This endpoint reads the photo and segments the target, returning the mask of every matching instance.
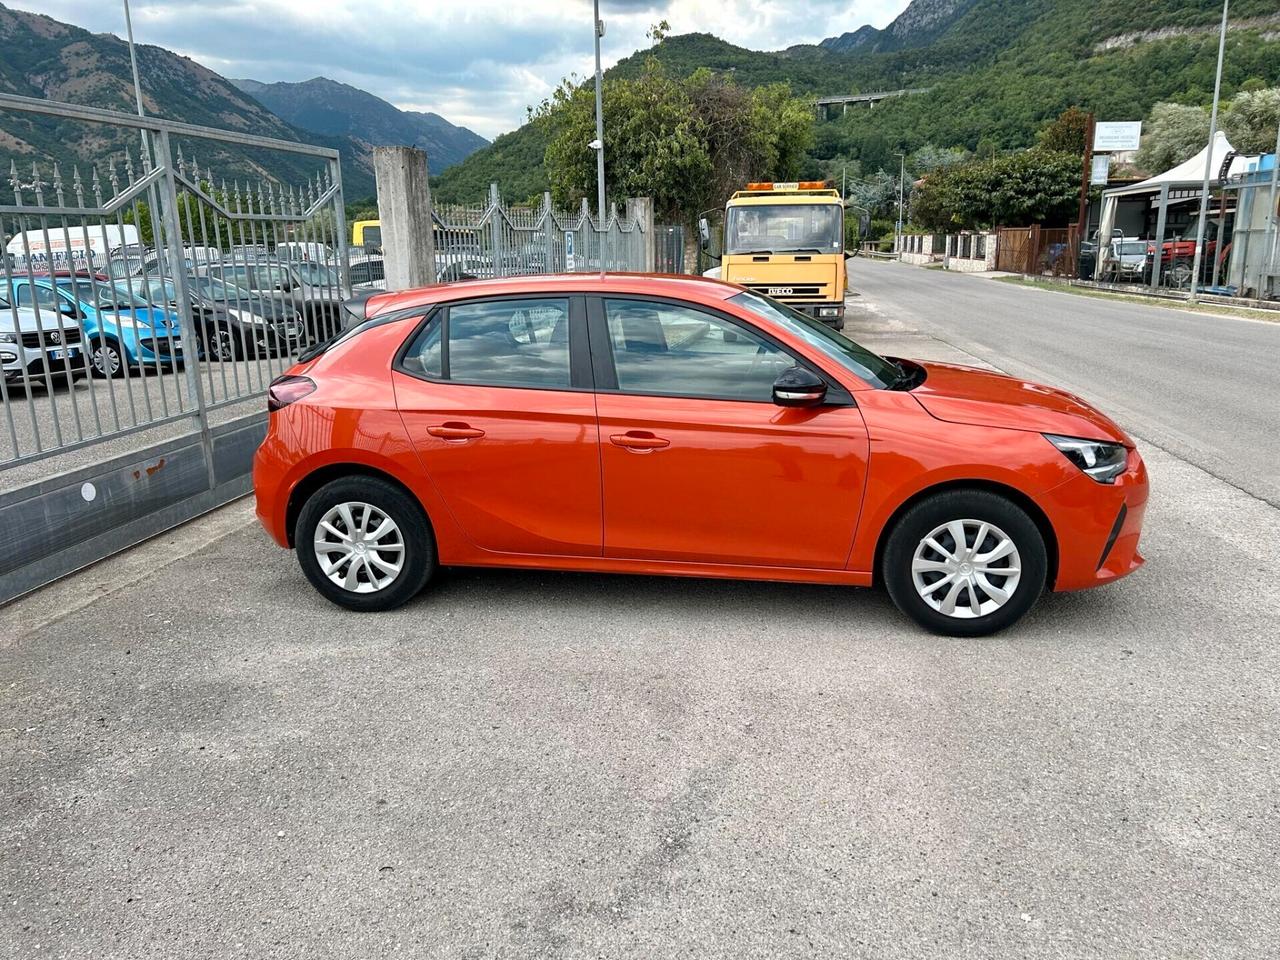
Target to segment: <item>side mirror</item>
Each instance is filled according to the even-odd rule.
[[[77,306],[71,303],[60,301],[58,308],[58,313],[69,318],[80,319],[80,312]]]
[[[861,213],[859,219],[859,235],[860,239],[864,240],[869,236],[870,232],[871,219],[869,213]]]
[[[793,366],[781,374],[775,381],[773,387],[773,401],[776,405],[786,407],[809,407],[818,405],[824,402],[827,392],[827,384],[809,369],[799,366]]]
[[[710,227],[707,219],[704,217],[699,219],[698,223],[699,241],[702,248],[705,251],[709,250],[711,238]]]

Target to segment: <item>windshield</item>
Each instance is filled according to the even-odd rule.
[[[781,204],[730,206],[726,213],[725,238],[725,253],[775,252],[804,251],[819,253],[838,253],[842,250],[843,230],[843,207],[839,203],[825,204]]]
[[[825,324],[778,302],[750,292],[742,292],[728,301],[745,307],[757,315],[772,320],[873,386],[886,389],[900,380],[901,370],[894,364],[834,331]]]
[[[189,282],[194,281],[200,293],[208,299],[218,301],[232,301],[239,300],[246,301],[252,298],[253,294],[249,290],[213,276],[205,275],[188,279]]]
[[[59,280],[58,285],[61,290],[72,292],[82,300],[90,300],[86,294],[91,292],[91,300],[96,308],[110,310],[128,308],[148,307],[147,302],[137,296],[123,283],[93,282],[87,278],[73,282],[69,280]]]
[[[1118,255],[1141,255],[1145,256],[1148,245],[1146,241],[1127,241],[1116,245]]]
[[[291,265],[302,278],[305,283],[311,286],[338,286],[339,282],[336,274],[324,266],[313,262],[299,262]]]

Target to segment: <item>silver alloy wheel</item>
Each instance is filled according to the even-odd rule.
[[[356,593],[373,593],[387,588],[400,576],[405,560],[405,543],[398,525],[379,508],[363,502],[345,502],[332,507],[317,524],[314,539],[314,551],[321,570],[329,580],[345,590]]]
[[[122,359],[118,351],[113,344],[99,340],[95,342],[91,356],[91,364],[100,375],[113,378],[120,370],[122,365]]]
[[[999,528],[986,521],[964,519],[950,521],[937,527],[918,544],[912,560],[912,579],[919,596],[934,610],[948,617],[970,619],[988,615],[1003,607],[1014,595],[1021,576],[1021,559],[1014,541]]]

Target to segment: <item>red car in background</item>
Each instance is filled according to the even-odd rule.
[[[740,578],[863,586],[883,584],[901,610],[931,631],[956,635],[990,634],[1021,618],[1045,589],[1072,590],[1110,583],[1143,563],[1137,547],[1149,483],[1134,442],[1111,420],[1070,393],[974,368],[880,357],[794,310],[736,286],[699,278],[563,275],[448,284],[371,298],[364,320],[308,355],[269,388],[270,426],[254,464],[259,519],[277,544],[294,549],[306,576],[325,597],[350,609],[379,610],[401,605],[421,590],[439,564]]]

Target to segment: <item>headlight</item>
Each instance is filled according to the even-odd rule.
[[[833,307],[820,307],[818,310],[818,317],[839,317],[842,308],[831,306]]]
[[[18,342],[17,335],[14,333],[4,332],[0,334],[0,342],[16,344]]]
[[[1128,452],[1127,448],[1120,444],[1054,435],[1044,434],[1045,438],[1082,471],[1100,483],[1112,483],[1117,476],[1123,472],[1127,464]]]

